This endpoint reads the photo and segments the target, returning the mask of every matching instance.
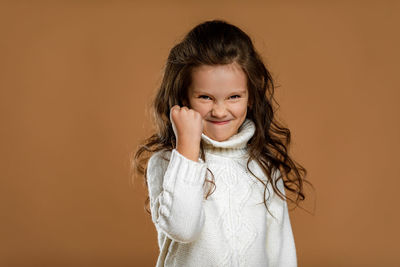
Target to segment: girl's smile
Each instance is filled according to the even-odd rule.
[[[203,133],[212,139],[219,141],[225,141],[238,132],[238,130],[246,118],[248,102],[247,76],[238,64],[236,62],[223,65],[203,65],[193,68],[191,75],[191,84],[188,90],[189,106],[193,109],[200,113],[206,123],[204,125]]]
[[[225,121],[209,121],[212,122],[214,124],[219,125],[223,125],[229,123],[229,120]]]

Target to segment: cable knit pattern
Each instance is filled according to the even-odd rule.
[[[264,194],[264,186],[248,172],[246,166],[248,158],[247,149],[247,143],[255,133],[255,124],[247,118],[236,135],[225,141],[215,141],[202,133],[202,139],[205,146],[205,163],[200,159],[196,162],[188,159],[182,155],[175,149],[171,151],[160,151],[153,154],[148,163],[147,173],[152,219],[158,234],[158,243],[160,251],[156,266],[167,266],[198,267],[209,266],[250,267],[254,266],[291,267],[297,267],[296,250],[287,207],[287,203],[275,195],[269,183],[267,194],[271,194],[267,204],[274,217],[267,212],[263,202]],[[210,174],[206,172],[208,167],[213,173],[215,178],[216,190],[205,200],[204,178],[211,179]],[[255,161],[251,161],[249,167],[256,176],[266,182],[267,180],[261,169]],[[278,188],[284,193],[282,180],[278,180]],[[280,172],[276,172],[273,176],[274,180]]]

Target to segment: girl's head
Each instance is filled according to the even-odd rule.
[[[226,140],[236,133],[246,117],[249,104],[248,100],[247,77],[239,65],[235,61],[234,63],[222,65],[201,65],[192,69],[191,84],[188,90],[188,106],[199,112],[202,116],[204,121],[203,128],[203,132],[211,138],[218,141],[222,141]]]
[[[153,103],[153,118],[157,128],[155,133],[144,141],[135,154],[135,165],[138,172],[145,176],[147,159],[142,157],[144,151],[152,153],[162,150],[171,150],[176,147],[176,140],[169,114],[171,109],[174,105],[187,106],[194,109],[200,113],[205,121],[204,126],[204,133],[214,140],[223,141],[235,134],[246,118],[251,119],[255,125],[255,133],[248,143],[248,152],[249,156],[247,169],[251,173],[265,185],[265,196],[268,182],[280,198],[290,200],[296,204],[305,198],[303,191],[303,181],[309,183],[304,178],[307,171],[287,154],[291,139],[290,130],[282,126],[275,118],[273,103],[274,86],[273,81],[260,56],[256,51],[250,38],[247,34],[237,27],[221,20],[212,20],[199,24],[189,31],[182,41],[172,48],[167,60],[162,81]],[[262,169],[268,180],[267,184],[254,175],[248,166],[251,160],[256,161]],[[277,183],[279,179],[283,180],[286,193],[294,193],[294,199],[278,189]],[[272,179],[272,173],[279,169],[281,175],[276,179]],[[200,145],[201,157],[205,161],[203,141]],[[218,125],[214,122],[227,121],[227,123]],[[264,204],[268,208],[265,199]]]
[[[154,104],[156,115],[161,132],[167,136],[172,131],[172,125],[169,119],[169,111],[173,105],[187,106],[196,110],[204,117],[204,133],[214,140],[223,141],[235,134],[246,118],[252,119],[258,127],[262,130],[269,125],[268,114],[271,108],[266,95],[272,95],[273,91],[266,94],[266,90],[273,90],[272,78],[255,49],[249,36],[239,28],[224,21],[218,20],[204,22],[196,26],[185,36],[183,40],[172,48],[169,54],[162,83]],[[214,122],[229,121],[222,125],[218,125]],[[173,134],[169,137],[174,138]]]

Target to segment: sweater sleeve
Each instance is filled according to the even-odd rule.
[[[182,155],[174,148],[170,155],[169,162],[163,159],[158,152],[152,155],[147,166],[147,179],[149,191],[150,205],[152,220],[156,227],[157,231],[162,231],[171,239],[183,243],[189,243],[195,241],[204,226],[205,216],[203,206],[203,195],[204,191],[203,187],[206,171],[206,163],[202,162],[196,162],[187,158]]]
[[[275,218],[270,217],[270,223],[268,223],[267,234],[267,241],[269,262],[268,266],[285,267],[297,267],[297,260],[295,243],[288,210],[287,202],[283,200],[274,193],[271,210]],[[283,181],[281,178],[277,183],[279,190],[286,196]],[[277,172],[279,175],[279,170]]]

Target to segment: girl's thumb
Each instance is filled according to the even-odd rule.
[[[169,118],[171,123],[173,123],[172,114],[171,116],[173,109],[177,106],[179,105],[173,105],[175,106],[171,107],[169,114]]]

